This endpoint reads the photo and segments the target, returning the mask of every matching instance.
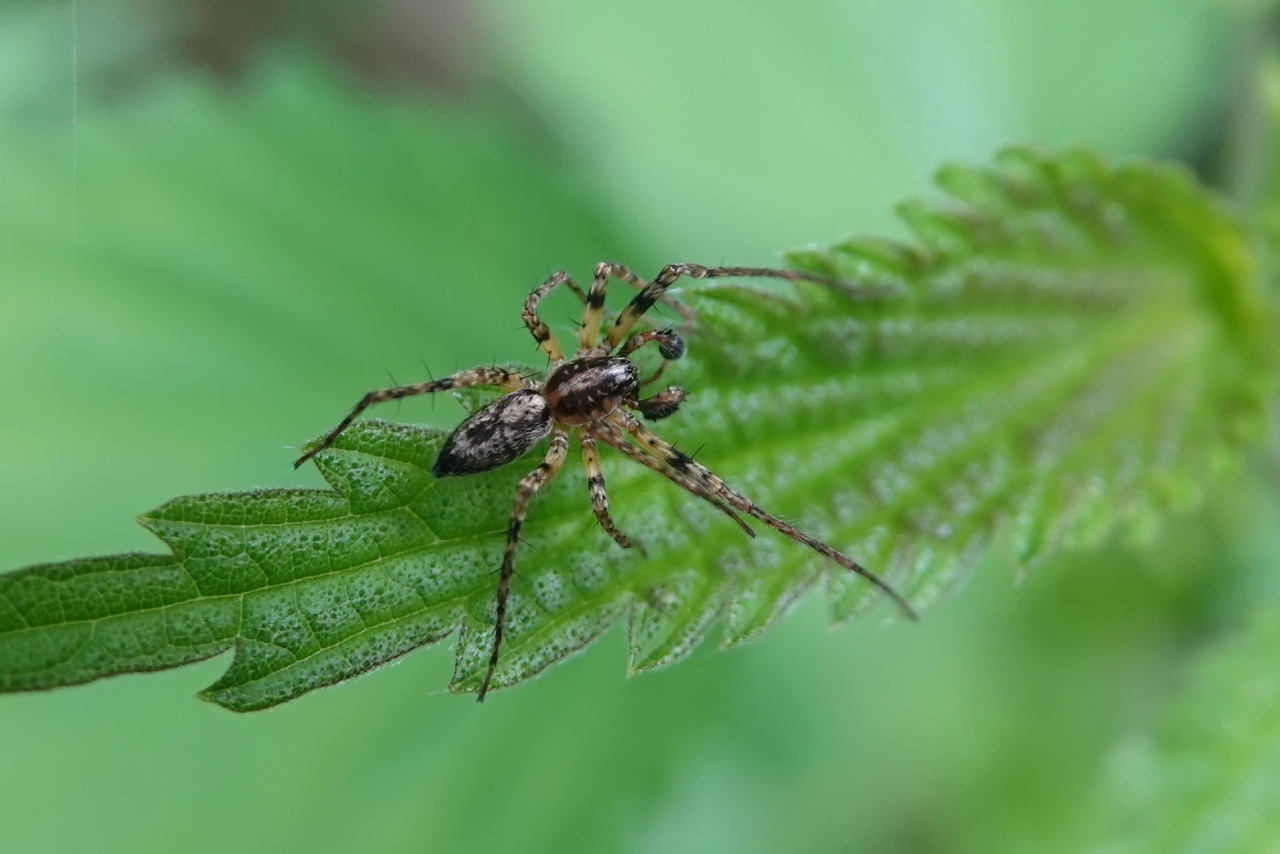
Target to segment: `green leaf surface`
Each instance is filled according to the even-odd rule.
[[[781,295],[729,283],[684,294],[700,313],[687,358],[669,373],[692,397],[660,431],[691,451],[757,502],[855,556],[926,608],[954,588],[995,534],[1005,539],[1024,567],[1058,547],[1091,546],[1118,530],[1149,537],[1163,512],[1196,507],[1211,480],[1234,465],[1240,446],[1258,436],[1272,375],[1271,326],[1256,292],[1247,237],[1229,215],[1179,168],[1139,163],[1114,168],[1085,153],[1045,154],[1007,150],[990,169],[943,169],[947,203],[903,206],[914,242],[860,241],[791,255],[791,264],[847,282],[841,289],[809,285]],[[33,567],[0,577],[0,690],[32,690],[185,663],[235,649],[232,667],[205,694],[231,710],[261,709],[355,675],[460,629],[452,689],[476,690],[490,647],[494,586],[515,481],[535,463],[538,452],[490,475],[436,481],[429,472],[442,432],[372,420],[358,423],[316,461],[333,490],[278,490],[176,498],[140,520],[172,550],[172,557],[133,555]],[[594,524],[579,466],[573,465],[536,501],[527,526],[495,686],[514,684],[579,649],[619,618],[626,618],[631,671],[677,662],[721,619],[727,646],[764,634],[796,599],[825,576],[835,620],[848,619],[875,604],[875,590],[770,531],[750,541],[722,516],[651,473],[611,458],[606,467],[617,521],[648,548],[649,559],[618,549]]]
[[[1154,739],[1134,738],[1119,754],[1107,792],[1112,814],[1119,814],[1123,827],[1109,844],[1096,849],[1107,854],[1173,854],[1178,851],[1205,854],[1275,851],[1280,844],[1280,676],[1275,665],[1280,658],[1280,614],[1272,608],[1260,612],[1246,629],[1201,657],[1181,695]]]

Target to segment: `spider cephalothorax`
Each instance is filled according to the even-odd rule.
[[[373,403],[426,393],[475,386],[495,387],[508,393],[470,415],[447,438],[431,470],[438,477],[476,474],[511,462],[548,436],[549,448],[543,462],[520,481],[508,529],[506,548],[497,586],[494,638],[490,660],[478,697],[483,701],[498,662],[519,534],[532,496],[558,473],[568,453],[570,433],[580,441],[593,511],[604,530],[624,549],[633,544],[612,522],[597,446],[602,441],[720,509],[752,537],[756,533],[738,514],[749,515],[865,578],[886,592],[909,616],[914,614],[904,599],[879,578],[848,557],[757,507],[750,499],[728,487],[718,476],[647,429],[628,409],[652,421],[673,415],[685,397],[684,389],[673,386],[644,398],[640,391],[660,376],[668,361],[685,355],[685,337],[670,328],[629,334],[637,321],[659,300],[673,307],[691,324],[694,314],[665,294],[679,277],[755,276],[824,282],[828,280],[795,271],[754,268],[710,268],[688,263],[664,267],[648,284],[619,264],[599,263],[588,292],[583,293],[563,271],[555,274],[533,290],[523,305],[522,319],[550,361],[545,381],[538,383],[515,371],[498,367],[478,367],[440,380],[387,388],[368,393],[345,419],[295,463],[295,467],[329,446],[360,412]],[[569,288],[585,303],[577,353],[570,360],[536,312],[539,301],[561,284]],[[623,280],[641,290],[599,339],[607,285],[612,276]],[[664,360],[655,373],[643,381],[630,353],[653,342]]]

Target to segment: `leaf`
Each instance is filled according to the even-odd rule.
[[[1273,374],[1271,325],[1256,292],[1248,238],[1229,215],[1179,168],[1141,163],[1112,167],[1085,153],[1044,154],[1014,148],[988,169],[944,169],[939,181],[952,198],[944,205],[909,204],[900,211],[918,237],[914,242],[861,241],[794,254],[790,263],[847,282],[840,289],[808,285],[783,296],[728,283],[684,294],[700,313],[687,358],[669,373],[692,397],[660,431],[692,450],[758,503],[849,552],[926,607],[956,587],[995,533],[1003,533],[1024,567],[1056,548],[1090,546],[1119,530],[1150,537],[1161,513],[1196,507],[1212,479],[1235,466],[1240,448],[1258,436]],[[0,690],[33,690],[190,662],[234,648],[234,663],[205,696],[233,710],[261,709],[360,673],[459,629],[453,690],[478,689],[491,640],[494,585],[514,485],[539,452],[489,475],[435,481],[427,471],[444,433],[370,420],[358,423],[316,461],[332,490],[278,490],[176,498],[140,520],[172,550],[172,557],[131,555],[33,567],[0,577]],[[527,524],[495,686],[514,684],[581,648],[621,616],[628,619],[629,669],[636,672],[678,661],[722,618],[727,646],[761,636],[810,586],[827,577],[835,620],[848,619],[875,604],[875,590],[771,531],[750,541],[722,516],[651,473],[610,458],[606,469],[618,524],[648,548],[649,560],[617,548],[596,526],[576,463],[537,499]]]
[[[1257,613],[1247,629],[1218,646],[1196,663],[1188,685],[1153,739],[1134,739],[1119,755],[1107,797],[1126,826],[1110,843],[1097,849],[1112,854],[1147,852],[1218,852],[1273,851],[1280,845],[1280,677],[1275,666],[1280,657],[1280,615],[1272,609]]]

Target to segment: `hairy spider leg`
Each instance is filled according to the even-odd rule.
[[[357,404],[350,413],[315,446],[295,461],[294,468],[298,467],[321,451],[331,446],[336,439],[355,419],[366,408],[376,403],[440,391],[475,386],[491,386],[508,392],[528,387],[528,382],[517,372],[494,366],[469,369],[439,380],[385,388],[367,393]]]
[[[568,448],[568,433],[556,428],[550,436],[550,447],[543,461],[519,482],[507,534],[507,540],[497,588],[494,636],[491,655],[478,697],[478,702],[483,702],[488,690],[498,662],[506,615],[506,607],[509,596],[520,532],[531,498],[557,475],[566,459]]]
[[[584,303],[587,301],[587,294],[575,283],[570,279],[566,279],[564,285],[576,296],[578,300]]]
[[[585,428],[596,438],[656,472],[674,481],[680,486],[706,500],[731,518],[748,536],[755,538],[758,534],[748,523],[739,516],[731,506],[718,496],[701,490],[697,483],[671,470],[663,461],[649,454],[642,448],[628,442],[622,429],[614,424],[606,422],[589,425]]]
[[[522,313],[523,322],[553,365],[564,361],[564,353],[549,327],[539,318],[536,309],[539,302],[558,286],[564,285],[580,295],[581,291],[572,281],[566,271],[559,271],[553,274],[530,293],[523,304]]]
[[[620,278],[635,277],[624,267],[607,262],[602,262],[597,265],[585,300],[579,334],[579,355],[585,355],[595,348],[603,314],[609,280],[617,268],[617,274]]]
[[[605,261],[597,264],[584,306],[580,336],[580,346],[579,355],[585,355],[596,348],[610,277],[616,277],[642,290],[648,284],[623,265]]]
[[[654,280],[644,287],[614,322],[605,339],[605,347],[611,350],[623,341],[636,321],[664,296],[667,289],[682,276],[698,279],[726,277],[745,277],[776,278],[794,281],[808,281],[831,285],[839,284],[828,278],[792,270],[765,268],[731,267],[707,267],[695,264],[670,264],[663,268]]]
[[[905,598],[879,577],[842,553],[766,512],[745,496],[729,488],[721,478],[655,434],[628,413],[618,410],[611,416],[648,451],[664,462],[662,474],[699,496],[715,495],[734,508],[755,518],[790,538],[807,546],[841,566],[854,572],[887,594],[909,619],[917,619],[917,615]]]
[[[623,548],[632,548],[633,542],[616,527],[609,513],[609,502],[599,454],[595,440],[583,431],[579,431],[578,435],[582,448],[582,454],[592,508],[602,528]],[[643,547],[639,547],[640,553],[645,554]]]
[[[649,284],[623,265],[611,262],[602,262],[597,265],[587,297],[583,300],[584,304],[580,336],[580,349],[578,355],[586,355],[597,348],[598,338],[609,280],[611,276],[626,282],[642,292]],[[687,332],[696,318],[696,312],[664,293],[659,300],[680,314],[684,321],[681,332]],[[602,352],[612,350],[611,345]]]

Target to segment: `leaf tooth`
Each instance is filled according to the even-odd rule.
[[[784,260],[788,267],[818,276],[839,280],[844,277],[844,273],[829,251],[821,247],[814,246],[808,248],[790,251],[784,254]]]
[[[1116,431],[1126,425],[1123,419],[1136,409],[1151,405],[1181,378],[1179,373],[1170,373],[1171,358],[1177,358],[1177,348],[1165,341],[1165,347],[1143,347],[1139,353],[1125,353],[1111,369],[1082,386],[1061,408],[1057,415],[1035,436],[1032,460],[1036,486],[1025,499],[1016,532],[1019,559],[1027,564],[1054,545],[1075,541],[1084,546],[1095,542],[1115,527],[1118,520],[1118,503],[1113,493],[1116,463],[1114,455],[1105,454],[1091,466],[1078,462],[1085,451],[1100,445],[1109,449]]]
[[[735,303],[734,292],[718,289],[713,291],[698,291],[693,301],[698,313],[699,327],[695,334],[704,338],[700,342],[702,348],[713,346],[723,348],[740,339],[770,335],[774,324],[758,305],[754,311]],[[699,348],[691,348],[696,353]]]
[[[666,666],[682,659],[700,644],[717,617],[722,613],[727,597],[726,585],[712,575],[695,569],[668,573],[661,583],[648,585],[632,602],[628,626],[628,672],[633,674]]]
[[[831,247],[830,255],[841,281],[849,281],[889,295],[906,296],[911,292],[913,281],[927,269],[927,258],[917,247],[897,241],[874,238],[855,238]]]
[[[1093,153],[1078,149],[1070,155],[1045,166],[1053,180],[1058,194],[1058,205],[1064,215],[1073,222],[1082,236],[1086,236],[1097,249],[1118,248],[1137,237],[1132,214],[1117,197],[1118,185],[1122,180],[1121,173],[1106,171]]]
[[[884,542],[878,542],[877,531],[861,545],[856,542],[842,550],[856,557],[862,565],[874,567],[877,575],[891,587],[900,591],[910,591],[907,581],[912,574],[921,541],[904,537],[892,537],[886,529]],[[832,622],[838,625],[863,616],[885,600],[883,591],[853,573],[828,571],[828,592]]]
[[[1072,192],[1078,190],[1086,193],[1081,198],[1089,202],[1089,208],[1095,201],[1113,190],[1116,177],[1123,169],[1111,169],[1106,166],[1096,152],[1084,147],[1077,146],[1066,150],[1057,155],[1043,159],[1041,167],[1052,179],[1059,188],[1063,200],[1069,200]]]
[[[1086,258],[1097,254],[1103,238],[1093,229],[1086,227],[1059,207],[1028,210],[1014,220],[1010,227],[1016,229],[1022,252],[1042,257],[1073,258]],[[1124,234],[1122,213],[1117,221],[1109,222],[1105,241],[1118,246]]]
[[[927,610],[944,600],[965,583],[986,550],[990,541],[990,532],[985,524],[968,530],[963,541],[946,543],[946,548],[938,548],[929,555],[930,560],[918,560],[913,574],[904,588],[913,607],[922,612]]]
[[[1085,149],[1074,149],[1057,156],[1051,156],[1027,146],[1016,146],[1001,151],[997,156],[998,180],[1013,207],[1019,210],[1012,215],[1013,222],[1023,221],[1031,226],[1027,233],[1034,236],[1041,251],[1057,253],[1095,249],[1101,246],[1119,246],[1128,235],[1125,209],[1114,197],[1115,173],[1107,170],[1096,155]]]
[[[990,169],[950,164],[942,167],[935,175],[935,183],[953,197],[988,215],[1006,216],[1011,211],[1008,201],[999,183],[997,174]]]
[[[317,521],[340,518],[350,513],[349,503],[329,491],[312,489],[267,489],[238,493],[216,493],[176,497],[138,519],[145,526],[165,521],[214,526],[282,525],[297,521]]]
[[[624,590],[616,589],[606,596],[588,597],[573,597],[572,605],[551,613],[544,609],[533,594],[515,584],[508,601],[502,656],[492,682],[493,687],[501,687],[526,680],[547,667],[581,650],[606,629],[624,610],[627,596]],[[477,691],[487,666],[493,638],[494,602],[492,588],[477,590],[469,599],[466,617],[456,650],[454,674],[449,687],[454,692]]]
[[[201,698],[240,712],[262,709],[293,699],[303,694],[369,671],[425,644],[436,642],[454,631],[458,622],[458,608],[454,605],[451,611],[417,611],[355,632],[328,646],[324,646],[301,658],[292,659],[270,643],[243,638],[236,644],[236,655],[227,673],[199,694]]]
[[[878,256],[864,258],[828,249],[790,253],[786,255],[788,266],[830,279],[830,283],[818,284],[803,282],[796,283],[797,290],[808,293],[811,302],[833,302],[832,298],[823,301],[820,296],[839,297],[861,308],[889,305],[904,298],[907,294],[908,284],[900,271],[883,264]]]
[[[1149,488],[1147,475],[1153,463],[1154,443],[1146,427],[1152,426],[1145,417],[1140,423],[1131,422],[1124,434],[1112,430],[1093,470],[1097,481],[1096,493],[1088,496],[1094,500],[1080,508],[1071,530],[1067,531],[1066,542],[1074,547],[1085,548],[1095,547],[1117,530],[1130,542],[1137,542],[1151,534],[1150,504],[1143,495]]]
[[[784,617],[829,568],[823,561],[800,553],[797,558],[784,562],[779,561],[772,567],[735,581],[732,596],[725,611],[725,631],[720,648],[729,648],[758,638],[766,633]]]
[[[502,687],[527,680],[548,667],[581,651],[607,629],[624,611],[624,597],[618,596],[611,601],[557,615],[554,624],[548,623],[535,634],[531,634],[522,642],[517,635],[509,646],[504,640],[504,653],[494,674],[493,687]],[[478,687],[478,674],[468,679],[456,679],[450,686],[451,690],[472,690]],[[485,632],[481,637],[491,642],[492,632]],[[486,643],[483,659],[487,668],[488,647]]]
[[[1195,408],[1199,397],[1203,392],[1201,374],[1196,372],[1181,383],[1175,386],[1156,415],[1156,422],[1153,428],[1154,439],[1153,470],[1151,478],[1157,498],[1173,512],[1186,513],[1199,506],[1203,498],[1205,473],[1197,470],[1195,460],[1208,437],[1194,427],[1206,425],[1205,419],[1196,417]]]
[[[1014,145],[1000,150],[995,157],[994,179],[1007,200],[1008,206],[1017,211],[1043,209],[1052,207],[1056,194],[1050,175],[1044,169],[1046,156],[1034,147],[1023,145]]]
[[[874,593],[880,592],[866,581],[850,573],[828,572],[826,576],[830,618],[833,626],[849,622],[865,612],[874,602]],[[854,537],[842,540],[839,544],[841,551],[852,556],[864,566],[871,567],[882,578],[887,579],[894,568],[891,564],[891,555],[894,544],[892,532],[887,524],[874,524]]]
[[[923,200],[912,200],[900,204],[895,210],[912,230],[936,263],[951,262],[995,245],[1000,239],[991,221],[978,209],[960,202],[948,204]]]

